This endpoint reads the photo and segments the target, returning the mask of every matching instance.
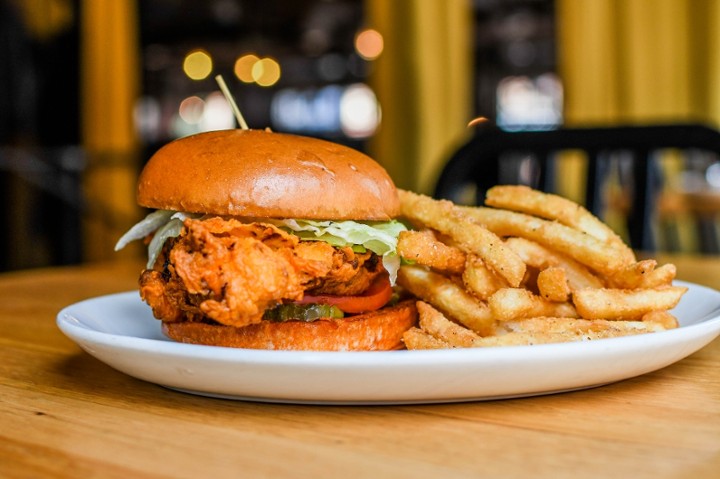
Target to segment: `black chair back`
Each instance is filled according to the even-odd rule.
[[[603,183],[609,167],[608,158],[619,152],[629,157],[631,166],[631,207],[628,213],[628,230],[631,247],[638,250],[654,251],[656,246],[652,231],[651,220],[661,180],[656,162],[652,161],[654,152],[665,149],[697,149],[720,153],[720,132],[706,126],[692,124],[684,125],[635,126],[598,128],[565,128],[547,131],[508,132],[492,128],[482,128],[452,155],[442,170],[434,192],[435,197],[461,202],[463,194],[471,186],[475,193],[474,204],[482,204],[486,190],[497,183],[522,183],[547,192],[556,192],[556,153],[569,150],[582,150],[587,158],[587,170],[585,207],[600,217],[604,206],[601,196]],[[532,159],[532,171],[508,180],[502,172],[519,164],[517,159]]]

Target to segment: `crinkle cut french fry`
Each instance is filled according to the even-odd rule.
[[[489,307],[467,292],[456,282],[442,275],[417,266],[403,265],[398,272],[397,283],[419,299],[431,304],[447,316],[481,335],[492,329],[494,320]]]
[[[591,319],[640,320],[644,315],[653,311],[664,310],[670,310],[676,306],[687,289],[687,287],[671,286],[653,289],[619,290],[621,289],[581,289],[573,292],[573,301],[578,312],[582,318]]]
[[[519,286],[524,277],[526,265],[513,251],[506,247],[504,243],[497,235],[468,218],[451,202],[444,200],[435,200],[427,196],[400,190],[401,208],[401,214],[413,222],[419,223],[450,237],[467,253],[473,253],[480,257],[499,275],[506,279],[511,286]]]
[[[489,189],[486,194],[485,205],[524,213],[550,220],[556,220],[565,225],[590,235],[602,241],[615,245],[622,253],[627,262],[635,262],[635,254],[612,229],[582,206],[570,200],[560,196],[535,190],[523,185],[500,185]]]

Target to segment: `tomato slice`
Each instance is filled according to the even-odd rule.
[[[362,295],[354,296],[344,296],[322,295],[315,296],[307,295],[297,303],[303,304],[314,303],[334,305],[346,313],[362,313],[379,309],[388,303],[392,296],[392,289],[388,276],[383,274],[376,279],[371,285]]]

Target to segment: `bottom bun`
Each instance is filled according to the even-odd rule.
[[[265,321],[240,328],[230,326],[191,322],[162,323],[162,330],[165,335],[176,341],[187,343],[240,348],[282,350],[353,351],[391,350],[403,348],[402,334],[417,323],[417,312],[414,299],[386,308],[364,314],[341,319],[318,320],[311,322],[296,321],[278,322]]]

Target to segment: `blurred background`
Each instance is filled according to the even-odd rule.
[[[495,128],[510,131],[551,130],[564,127],[695,122],[717,127],[720,119],[720,1],[711,0],[0,0],[0,188],[4,203],[0,241],[0,270],[95,261],[142,254],[136,248],[114,254],[112,245],[123,232],[146,213],[134,204],[136,175],[153,152],[167,141],[201,131],[237,127],[233,116],[214,78],[222,74],[250,126],[325,138],[367,151],[385,167],[399,186],[431,194],[439,173],[452,152],[474,133],[467,122],[482,115]],[[682,185],[694,181],[713,188],[720,186],[717,157],[705,155],[689,168],[676,169],[674,181]],[[573,198],[581,196],[582,185],[574,174],[567,174],[563,192]]]

